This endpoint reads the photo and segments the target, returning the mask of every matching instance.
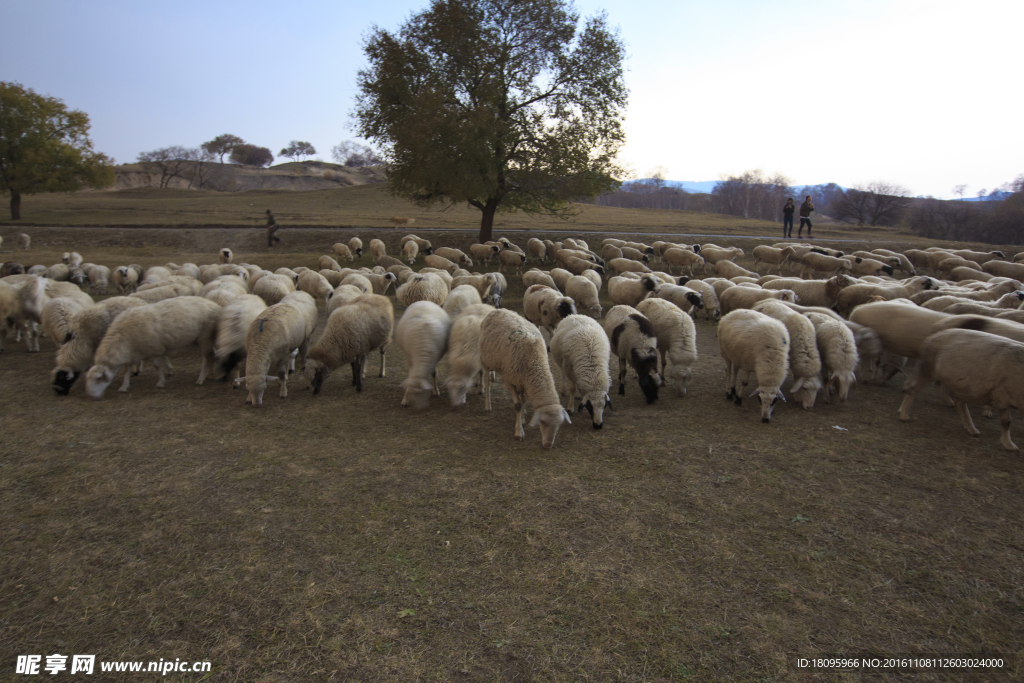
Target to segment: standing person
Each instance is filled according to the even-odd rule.
[[[282,240],[274,234],[280,229],[280,227],[276,219],[269,208],[266,212],[267,218],[267,227],[268,247],[273,247],[275,243],[280,243]]]
[[[784,220],[783,238],[791,238],[794,220],[795,205],[792,197],[789,197],[783,209]]]
[[[798,231],[798,238],[802,238],[802,231],[805,224],[807,225],[808,233],[808,239],[811,239],[811,234],[812,224],[810,219],[810,215],[814,210],[814,206],[811,200],[811,196],[807,196],[805,200],[801,205],[799,213],[800,213],[801,220]]]

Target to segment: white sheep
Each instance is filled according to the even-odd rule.
[[[1000,413],[1001,443],[1006,450],[1020,451],[1010,437],[1011,415],[1010,408],[1024,409],[1024,343],[969,329],[950,329],[936,332],[928,337],[922,347],[920,368],[916,377],[906,390],[906,395],[899,410],[899,416],[902,421],[909,421],[909,410],[917,393],[934,381],[939,382],[944,393],[952,399],[966,430],[973,436],[980,435],[971,418],[968,404],[991,406]]]
[[[533,285],[525,291],[523,298],[524,314],[527,320],[542,328],[546,328],[552,333],[561,320],[569,315],[577,313],[574,302],[571,298],[562,295],[557,291],[543,285]]]
[[[56,357],[56,366],[51,374],[51,386],[58,395],[67,395],[77,378],[94,364],[95,351],[114,319],[126,310],[147,305],[143,300],[118,296],[106,299],[91,307],[85,308],[75,315],[70,322],[68,333],[63,340]]]
[[[336,243],[332,245],[332,249],[335,259],[340,260],[344,259],[350,262],[354,261],[354,256],[353,251],[349,246],[344,243]]]
[[[490,245],[475,243],[470,246],[470,256],[481,261],[485,264],[489,264],[491,259],[500,252],[500,247],[496,245]]]
[[[295,280],[291,277],[285,274],[272,274],[261,277],[253,288],[253,293],[263,299],[269,307],[278,303],[288,294],[295,291]]]
[[[809,272],[813,276],[820,272],[825,273],[830,277],[840,273],[838,271],[850,271],[853,264],[850,259],[835,257],[811,251],[802,256],[800,260],[803,265],[801,276]]]
[[[504,267],[507,266],[514,268],[517,274],[521,274],[523,266],[526,262],[526,258],[525,254],[519,252],[506,249],[498,253],[499,265],[499,272],[503,271]]]
[[[635,306],[648,297],[657,295],[661,285],[661,281],[653,275],[644,275],[639,280],[618,276],[608,279],[608,292],[613,303],[617,305]]]
[[[831,315],[814,312],[808,312],[804,314],[814,325],[817,345],[821,358],[822,372],[827,381],[824,390],[825,403],[831,403],[834,394],[840,403],[845,403],[850,389],[856,381],[855,372],[860,361],[855,336],[851,328]]]
[[[44,334],[52,340],[58,349],[62,346],[71,329],[71,319],[86,307],[78,300],[66,298],[51,299],[44,305],[40,318],[40,323]]]
[[[757,303],[769,299],[774,299],[796,303],[799,300],[795,292],[789,289],[756,289],[749,287],[737,286],[724,291],[719,298],[722,313],[727,314],[735,310],[753,308]]]
[[[418,301],[429,301],[439,306],[443,304],[449,293],[449,288],[441,277],[435,273],[420,273],[412,277],[396,290],[396,297],[398,301],[407,307]]]
[[[23,250],[29,249],[31,244],[31,238],[28,234],[22,233],[18,235],[19,244]]]
[[[908,358],[919,358],[924,341],[931,332],[936,323],[949,317],[946,313],[925,309],[909,303],[902,303],[895,301],[884,301],[864,304],[856,307],[849,317],[850,321],[870,328],[878,334],[885,350],[897,356]]]
[[[390,272],[382,273],[371,273],[364,275],[370,283],[372,288],[372,293],[381,295],[385,295],[389,287],[397,283],[397,276]]]
[[[394,312],[390,299],[383,295],[367,294],[359,297],[332,313],[320,338],[310,349],[304,370],[315,395],[318,395],[332,371],[346,364],[351,366],[353,384],[358,392],[362,391],[367,357],[373,350],[379,350],[381,360],[379,378],[386,377],[386,350],[391,341],[394,324]]]
[[[200,297],[179,297],[125,311],[114,320],[96,351],[94,365],[86,372],[86,393],[93,398],[100,398],[121,368],[150,359],[157,365],[159,376],[157,389],[166,386],[162,358],[196,347],[201,351],[202,363],[197,384],[202,384],[214,360],[212,355],[217,323],[222,309],[220,305]],[[130,373],[126,370],[124,382],[118,391],[128,391]]]
[[[65,263],[58,263],[47,268],[44,275],[45,278],[57,281],[68,281],[70,277],[70,269]]]
[[[310,270],[300,273],[297,285],[298,289],[307,293],[315,299],[323,299],[325,302],[325,307],[333,295],[334,289],[325,277],[314,271]]]
[[[261,407],[267,380],[268,371],[275,367],[281,384],[279,395],[282,399],[287,397],[287,380],[292,350],[298,349],[298,355],[305,358],[308,348],[310,336],[317,324],[318,314],[315,300],[306,292],[296,291],[288,294],[278,303],[267,308],[251,323],[246,335],[246,386],[248,393],[246,403]]]
[[[410,240],[402,244],[402,250],[410,265],[414,263],[419,251],[419,246],[416,241]]]
[[[642,301],[636,309],[648,319],[653,327],[657,341],[657,346],[661,359],[660,373],[663,384],[671,380],[678,397],[684,397],[687,392],[687,386],[692,376],[692,366],[697,361],[696,332],[692,318],[670,301],[659,298],[650,298]]]
[[[480,359],[480,326],[483,320],[488,314],[496,309],[492,306],[485,304],[477,304],[465,308],[451,327],[448,346],[449,368],[447,386],[452,406],[465,405],[467,394],[475,384],[479,384],[482,393],[483,388],[482,367]]]
[[[571,423],[568,412],[561,406],[549,365],[545,341],[537,328],[523,317],[509,310],[495,310],[482,320],[480,334],[480,358],[484,376],[485,410],[491,411],[490,390],[490,371],[500,374],[506,388],[512,396],[516,417],[515,438],[521,441],[525,439],[523,424],[525,404],[528,400],[535,412],[529,425],[540,427],[543,447],[549,448],[553,446],[558,430],[563,422]]]
[[[788,331],[783,323],[757,311],[742,308],[725,315],[719,324],[718,331],[720,353],[726,367],[726,398],[740,405],[751,373],[757,374],[758,387],[752,395],[758,395],[761,406],[761,421],[769,423],[778,398],[785,400],[781,390],[781,385],[787,377],[790,339]],[[740,372],[744,373],[741,392],[737,392],[736,383]]]
[[[611,352],[609,340],[600,324],[584,315],[571,315],[562,321],[552,337],[550,344],[553,363],[561,369],[564,379],[564,387],[567,398],[567,409],[570,414],[576,410],[575,397],[580,396],[580,410],[586,408],[591,416],[594,429],[601,429],[603,425],[603,410],[611,405],[609,394],[611,382],[608,360]]]
[[[433,250],[433,254],[447,259],[457,264],[470,267],[473,267],[473,262],[471,258],[459,249],[447,247],[440,247]]]
[[[214,356],[219,365],[221,375],[225,381],[230,374],[246,356],[245,344],[249,328],[254,320],[268,308],[266,302],[257,295],[244,294],[225,304],[218,320],[214,346]]]
[[[599,298],[598,288],[587,276],[571,276],[566,282],[566,295],[574,300],[578,310],[587,312],[597,319],[602,317],[603,310]]]
[[[545,262],[547,259],[547,250],[544,242],[536,238],[530,238],[527,243],[527,251],[529,255],[541,262]]]
[[[821,379],[822,367],[821,356],[817,346],[817,333],[814,324],[806,317],[775,300],[764,300],[755,305],[752,309],[778,320],[786,326],[790,338],[789,355],[789,366],[794,376],[794,383],[790,389],[794,397],[800,400],[805,411],[813,408],[817,395],[823,384]]]
[[[781,289],[789,289],[796,293],[797,299],[802,305],[823,307],[830,308],[835,305],[842,290],[850,286],[855,285],[859,282],[850,276],[840,274],[826,280],[804,280],[797,278],[785,278],[775,279],[763,283],[763,288],[776,290]]]
[[[334,293],[327,306],[327,315],[329,316],[338,308],[352,301],[365,293],[367,293],[356,286],[342,284],[335,288]]]
[[[203,287],[198,295],[224,306],[227,305],[238,297],[245,296],[249,294],[248,290],[245,286],[238,278],[231,276],[223,276],[212,281]],[[140,296],[139,292],[132,296]],[[145,291],[140,294],[144,295]]]
[[[496,283],[496,279],[493,273],[482,275],[460,276],[452,279],[452,289],[461,285],[469,285],[474,287],[479,293],[482,299],[488,296],[491,290]]]
[[[627,363],[637,372],[638,380],[648,405],[658,399],[658,388],[662,380],[657,371],[658,365],[657,342],[656,335],[652,324],[646,317],[634,308],[623,305],[616,305],[610,309],[603,326],[610,340],[611,348],[619,362],[619,395],[625,395],[625,380]]]
[[[494,272],[489,274],[494,277],[494,283],[487,295],[483,297],[483,301],[500,309],[501,304],[501,300],[507,288],[507,280],[501,272]]]
[[[440,397],[436,369],[438,363],[447,351],[449,333],[452,325],[450,317],[439,305],[429,301],[417,301],[406,309],[396,328],[396,340],[406,360],[409,376],[401,383],[406,392],[400,405],[411,406],[415,411],[428,408],[431,392]]]
[[[759,273],[748,270],[727,259],[723,259],[714,264],[714,273],[720,277],[729,279],[737,277],[748,277],[756,280],[760,277]]]
[[[524,272],[521,277],[524,290],[535,284],[540,284],[545,285],[553,289],[559,289],[551,275],[536,268]]]
[[[783,265],[788,262],[795,252],[793,247],[776,248],[766,245],[758,245],[753,249],[752,254],[754,258],[754,269],[758,270],[759,263],[765,263],[768,267],[765,272],[770,272],[771,266],[777,266],[781,275]]]
[[[374,238],[370,241],[369,248],[370,252],[375,259],[379,259],[383,256],[387,255],[386,245],[379,239]]]
[[[62,262],[70,267],[80,267],[83,261],[82,256],[77,252],[65,252],[62,256]]]
[[[684,312],[688,313],[692,317],[695,311],[693,309],[700,310],[705,308],[704,301],[704,297],[702,293],[688,286],[671,284],[662,284],[655,297],[671,302]],[[708,287],[713,292],[713,288]],[[691,280],[689,283],[696,282]]]
[[[432,245],[430,241],[419,237],[415,235],[411,234],[403,237],[400,242],[400,248],[404,246],[408,241],[414,241],[417,243],[419,251],[426,255],[429,255],[433,253]]]
[[[109,267],[101,265],[93,265],[85,271],[91,285],[94,291],[100,294],[106,294],[108,290],[111,275],[111,271]]]
[[[674,247],[670,247],[662,253],[662,260],[667,265],[670,272],[673,266],[679,266],[680,274],[685,266],[692,277],[693,274],[693,266],[698,265],[703,269],[705,265],[705,261],[703,257],[691,250]]]
[[[461,285],[452,289],[447,295],[443,302],[442,307],[449,315],[452,321],[456,321],[463,310],[470,306],[482,303],[482,299],[477,289],[469,285]]]
[[[233,253],[231,249],[227,248],[222,248],[219,252],[219,258],[221,264],[228,264],[232,263],[233,257]]]

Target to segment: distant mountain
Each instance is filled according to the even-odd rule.
[[[690,193],[711,193],[715,187],[720,181],[716,180],[708,181],[686,181],[664,180],[666,187],[672,187],[683,190]],[[804,191],[804,188],[815,186],[810,184],[794,185],[792,190],[798,194]],[[641,179],[637,182],[643,182],[651,179]],[[845,192],[847,188],[840,186]],[[822,183],[823,186],[828,183]]]

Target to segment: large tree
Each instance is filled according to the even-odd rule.
[[[225,154],[230,154],[234,147],[238,145],[245,144],[243,139],[237,136],[230,134],[224,134],[218,136],[212,140],[202,144],[201,148],[203,151],[213,155],[217,155],[222,163]]]
[[[480,241],[490,240],[496,211],[519,211],[563,216],[573,215],[572,200],[592,197],[617,187],[615,176],[623,172],[614,159],[624,137],[622,123],[628,96],[623,77],[624,44],[602,14],[581,22],[578,13],[568,0],[434,0],[428,9],[410,18],[395,34],[375,27],[363,45],[370,66],[359,72],[356,117],[359,135],[378,144],[387,158],[389,191],[424,206],[466,203],[482,211]]]
[[[161,173],[159,188],[167,188],[172,180],[176,177],[184,177],[191,164],[190,154],[191,150],[180,145],[174,145],[167,147],[141,153],[137,157],[137,162],[159,169]]]
[[[245,165],[250,165],[260,167],[268,166],[273,162],[274,156],[268,148],[249,144],[240,144],[233,147],[229,159],[234,163]]]
[[[875,181],[866,186],[860,185],[845,191],[842,196],[836,199],[830,208],[835,218],[848,222],[856,222],[861,225],[868,224],[872,226],[881,225],[895,226],[900,222],[913,201],[907,189],[895,184],[879,181]]]
[[[20,219],[21,195],[41,192],[74,191],[86,187],[104,187],[114,182],[113,160],[101,153],[94,152],[88,134],[90,125],[88,115],[78,110],[69,110],[61,100],[41,95],[16,83],[0,82],[0,193],[10,193],[10,212],[13,220]]]

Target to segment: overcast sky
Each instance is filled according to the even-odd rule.
[[[953,185],[968,183],[967,195],[995,188],[1024,172],[1024,137],[1020,123],[1024,97],[1019,81],[1024,3],[1019,0],[889,0],[674,1],[577,0],[577,7],[585,17],[603,9],[628,44],[627,83],[631,93],[622,159],[640,178],[663,166],[669,179],[699,181],[754,169],[783,173],[796,184],[835,182],[847,186],[879,180],[900,184],[914,195],[952,196]],[[0,77],[61,99],[91,116],[94,146],[121,162],[132,162],[140,152],[175,144],[196,146],[224,132],[277,152],[292,139],[311,141],[325,161],[333,144],[353,137],[350,118],[363,37],[374,24],[392,31],[429,0],[192,2],[0,0],[5,29],[0,45]]]

